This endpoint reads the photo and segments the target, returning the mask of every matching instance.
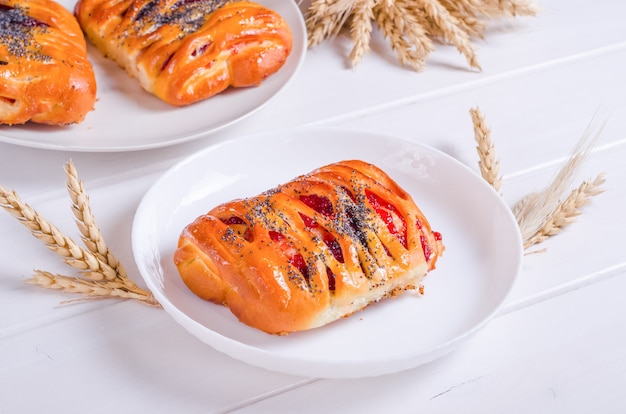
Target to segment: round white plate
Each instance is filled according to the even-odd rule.
[[[97,89],[97,100],[94,111],[90,112],[82,123],[65,127],[39,125],[32,123],[10,126],[0,125],[0,141],[23,146],[55,150],[95,152],[114,152],[149,149],[167,146],[203,137],[245,118],[267,104],[294,76],[305,58],[307,35],[302,13],[294,0],[257,0],[281,14],[289,24],[293,34],[293,50],[284,66],[276,73],[268,78],[258,87],[230,89],[206,100],[186,107],[173,107],[143,90],[136,79],[132,78],[114,62],[104,57],[100,52],[90,45],[88,52],[96,73]],[[76,0],[59,0],[58,1],[72,11]]]
[[[191,333],[217,350],[254,365],[285,373],[314,377],[340,378],[374,376],[412,368],[446,354],[481,328],[498,310],[509,293],[520,270],[523,250],[518,227],[512,214],[499,195],[476,174],[453,158],[426,146],[396,138],[355,131],[310,128],[295,130],[286,130],[231,140],[208,148],[188,158],[166,172],[147,192],[137,210],[132,229],[132,244],[137,265],[148,287],[170,315]],[[240,323],[225,307],[201,300],[186,288],[172,262],[180,231],[198,216],[220,203],[236,198],[252,196],[320,166],[345,159],[360,159],[378,165],[411,194],[430,222],[434,230],[441,232],[446,249],[437,266],[426,278],[424,297],[408,293],[375,304],[349,317],[317,329],[280,336],[269,335]]]

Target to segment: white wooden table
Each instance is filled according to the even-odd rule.
[[[477,42],[483,72],[469,71],[462,56],[452,47],[438,46],[427,62],[426,71],[418,74],[398,66],[382,40],[376,38],[371,52],[355,71],[345,66],[347,39],[340,38],[309,50],[302,69],[281,94],[252,116],[207,138],[171,147],[126,153],[88,153],[41,150],[0,143],[0,185],[16,190],[22,198],[62,229],[74,230],[65,190],[64,164],[72,159],[87,187],[95,214],[109,244],[138,283],[142,282],[134,264],[130,238],[133,215],[142,195],[168,167],[195,151],[233,137],[287,127],[323,125],[378,132],[422,142],[446,152],[479,173],[469,109],[479,106],[488,119],[504,178],[502,192],[508,205],[545,185],[570,152],[598,107],[611,113],[598,145],[581,172],[581,180],[606,172],[605,193],[593,199],[574,225],[540,245],[542,253],[525,255],[522,273],[504,307],[486,328],[454,352],[434,362],[395,374],[371,378],[338,380],[295,377],[253,367],[219,353],[187,333],[166,312],[130,301],[107,300],[60,305],[72,297],[24,284],[35,269],[64,271],[61,262],[9,215],[0,211],[0,413],[223,412],[533,412],[624,412],[626,408],[626,252],[624,243],[626,200],[626,3],[622,1],[541,0],[540,16],[495,24],[484,41]]]

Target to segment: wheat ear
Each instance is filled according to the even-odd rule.
[[[495,157],[495,148],[491,138],[491,131],[487,126],[483,115],[478,107],[470,110],[471,117],[473,122],[475,139],[477,143],[477,150],[479,157],[479,166],[482,177],[497,191],[500,191],[501,183],[502,179],[499,175],[499,162]]]
[[[115,271],[116,277],[125,281],[129,281],[125,270],[123,266],[109,249],[105,242],[100,229],[96,223],[90,204],[88,195],[85,190],[83,182],[78,179],[76,168],[71,160],[65,166],[68,193],[72,202],[72,210],[75,217],[75,222],[81,234],[82,241],[89,251],[96,255],[100,262],[105,263]]]
[[[362,57],[370,51],[370,41],[372,29],[373,10],[376,0],[355,0],[355,5],[350,27],[352,40],[354,44],[353,48],[349,56],[352,66],[356,66],[361,61]]]
[[[593,118],[579,140],[572,153],[550,184],[541,192],[531,194],[522,199],[513,209],[514,214],[517,220],[525,244],[532,238],[547,224],[565,193],[570,186],[575,175],[592,150],[606,124],[606,120],[597,128]]]
[[[68,303],[79,301],[93,300],[109,298],[130,299],[136,300],[152,306],[160,306],[151,294],[141,291],[137,292],[128,290],[128,286],[124,283],[107,281],[101,282],[82,279],[77,277],[62,275],[40,270],[35,270],[33,276],[27,280],[27,283],[50,289],[59,290],[68,293],[78,293],[84,295],[82,298],[63,302]]]
[[[472,37],[482,38],[489,19],[520,16],[534,16],[539,9],[528,0],[312,0],[305,16],[309,47],[319,44],[327,38],[337,35],[346,22],[351,21],[351,34],[354,46],[349,57],[354,67],[370,49],[364,45],[371,40],[369,34],[372,19],[389,40],[401,63],[417,71],[421,71],[424,67],[426,58],[433,49],[431,39],[438,39],[453,44],[465,57],[470,67],[480,70],[475,47],[471,42]],[[364,3],[373,4],[371,16],[367,16],[362,7]]]
[[[147,292],[137,286],[128,276],[123,266],[116,257],[109,249],[95,220],[90,204],[88,195],[85,190],[84,183],[78,177],[76,169],[71,159],[65,166],[68,193],[72,202],[72,210],[76,219],[75,221],[80,232],[84,243],[88,250],[95,254],[99,261],[105,263],[116,271],[116,277],[104,286],[97,286],[101,290],[106,288],[115,293],[110,296],[127,298],[141,298],[142,301],[151,304],[156,304],[156,301],[150,292]],[[124,295],[120,292],[126,292]]]
[[[114,280],[117,274],[108,264],[102,262],[91,252],[81,247],[73,240],[62,233],[58,228],[48,221],[27,204],[23,202],[16,192],[7,190],[0,185],[0,206],[30,230],[31,234],[41,241],[51,250],[63,258],[65,263],[81,271],[84,276],[91,280]]]
[[[476,50],[470,40],[470,35],[464,31],[462,23],[456,18],[437,0],[420,0],[416,2],[425,10],[427,16],[434,22],[434,26],[439,29],[439,34],[443,40],[454,44],[460,53],[464,55],[470,67],[480,70],[482,70],[477,58]]]
[[[115,298],[134,299],[153,306],[160,306],[151,292],[142,289],[129,279],[123,267],[108,248],[97,225],[90,208],[89,199],[82,182],[78,178],[72,162],[65,165],[68,178],[68,190],[72,203],[72,209],[80,232],[87,248],[81,247],[38,213],[21,199],[15,191],[9,191],[0,186],[0,206],[29,229],[34,236],[45,243],[48,248],[63,258],[64,262],[74,268],[79,270],[82,277],[65,276],[37,270],[27,283],[53,289],[59,289],[66,292],[82,293],[87,296],[83,299]]]
[[[552,236],[561,232],[564,227],[574,222],[577,216],[581,214],[580,208],[588,203],[591,197],[601,194],[603,191],[601,187],[605,182],[605,174],[601,173],[593,180],[589,180],[584,182],[577,188],[571,191],[567,198],[563,202],[559,203],[549,216],[542,227],[524,243],[524,249],[541,242]]]
[[[354,0],[313,0],[308,10],[305,22],[308,33],[308,46],[311,47],[320,43],[327,38],[335,36],[340,32],[342,27],[349,18],[352,12],[354,5]]]
[[[432,42],[424,28],[418,21],[415,15],[416,11],[408,7],[405,1],[397,0],[383,0],[374,6],[373,11],[374,18],[377,25],[381,30],[384,36],[389,40],[391,47],[396,53],[396,55],[401,64],[411,67],[416,71],[420,71],[424,69],[426,59],[434,47]]]

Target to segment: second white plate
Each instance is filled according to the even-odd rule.
[[[82,123],[65,127],[39,125],[31,123],[11,126],[0,125],[0,142],[4,142],[29,147],[57,150],[95,152],[118,152],[162,147],[201,138],[243,119],[260,109],[279,93],[295,75],[303,62],[306,52],[307,35],[302,13],[294,0],[257,0],[261,3],[280,13],[287,21],[292,31],[293,49],[284,66],[275,74],[269,77],[258,87],[230,89],[207,100],[185,107],[172,107],[142,89],[136,79],[132,78],[114,62],[106,58],[93,47],[89,46],[89,57],[94,67],[98,89],[95,110],[89,113]],[[69,10],[73,10],[75,0],[57,0]]]
[[[137,265],[148,286],[167,312],[191,333],[209,345],[233,357],[271,370],[304,376],[341,378],[371,376],[395,372],[414,367],[446,354],[472,335],[489,321],[504,302],[520,270],[523,249],[518,227],[512,214],[499,195],[476,174],[454,159],[430,147],[391,137],[361,132],[331,129],[304,129],[282,131],[232,140],[206,149],[181,162],[162,176],[145,195],[136,213],[132,234],[132,244]],[[437,267],[425,280],[425,296],[406,294],[378,303],[354,315],[318,329],[281,336],[269,335],[242,324],[226,308],[201,300],[188,290],[180,278],[172,259],[180,232],[190,222],[216,205],[234,198],[252,196],[320,166],[345,159],[361,159],[378,165],[410,193],[431,223],[433,229],[442,233],[446,250]]]

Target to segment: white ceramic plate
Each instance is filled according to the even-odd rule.
[[[414,367],[443,355],[471,336],[489,320],[504,302],[520,270],[523,249],[520,235],[514,217],[499,195],[476,174],[454,159],[432,148],[395,138],[354,131],[309,128],[297,130],[286,130],[232,140],[206,149],[188,158],[166,172],[145,195],[137,210],[132,229],[132,244],[137,265],[148,286],[167,312],[191,333],[209,345],[233,357],[271,370],[303,376],[337,378],[372,376],[395,372]],[[179,235],[184,226],[219,203],[238,197],[252,196],[320,166],[345,159],[361,159],[378,165],[411,194],[436,230],[442,233],[446,250],[437,267],[425,280],[425,295],[420,297],[409,293],[377,303],[350,317],[314,330],[282,336],[269,335],[240,323],[226,308],[201,300],[188,290],[180,278],[172,259]]]
[[[279,12],[289,23],[293,36],[293,50],[284,66],[276,73],[268,78],[258,87],[239,89],[230,89],[209,99],[190,106],[179,108],[170,106],[142,89],[137,80],[132,78],[114,62],[105,58],[93,47],[89,45],[89,56],[95,70],[98,90],[95,110],[89,113],[82,123],[66,127],[45,126],[30,123],[18,126],[0,126],[0,141],[17,145],[55,150],[101,152],[115,152],[147,149],[167,146],[203,137],[245,118],[267,104],[294,76],[305,58],[307,35],[302,13],[293,0],[258,0],[263,4]],[[58,0],[72,11],[76,0]]]

